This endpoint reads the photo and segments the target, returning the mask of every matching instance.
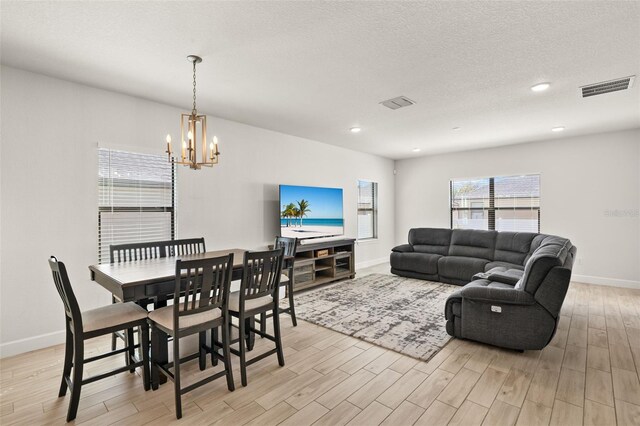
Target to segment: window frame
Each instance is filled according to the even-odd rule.
[[[450,179],[449,184],[449,199],[450,221],[450,229],[454,229],[454,211],[467,211],[471,212],[478,211],[487,211],[487,230],[496,230],[496,212],[499,211],[537,210],[537,233],[541,233],[541,190],[540,192],[541,173],[528,173],[525,174],[501,175],[497,176],[474,178],[458,178]],[[528,176],[538,176],[538,188],[539,192],[538,199],[538,207],[520,207],[516,206],[510,207],[496,207],[495,202],[495,178],[508,178],[517,176],[523,177]],[[464,181],[467,180],[489,180],[489,207],[476,208],[470,207],[453,207],[454,200],[453,187],[455,181]],[[528,232],[515,230],[514,232]]]
[[[356,187],[357,191],[356,204],[356,225],[357,229],[356,236],[356,240],[360,242],[373,241],[378,239],[378,182],[368,179],[357,179],[357,183]],[[372,236],[363,237],[361,238],[359,234],[359,219],[361,211],[367,212],[371,212],[373,217],[372,230]],[[372,208],[360,208],[360,191],[361,183],[372,184],[373,192]]]
[[[109,213],[170,213],[170,239],[175,241],[176,237],[176,168],[173,158],[170,165],[171,169],[171,206],[157,207],[140,207],[127,206],[129,207],[103,206],[100,205],[100,195],[98,194],[98,218],[97,226],[98,236],[97,240],[98,260],[98,264],[108,263],[111,259],[102,259],[102,213]],[[98,147],[98,170],[100,167],[100,159],[99,150],[117,151],[137,155],[157,155],[146,152],[138,152],[120,149],[115,149],[103,147]],[[98,174],[98,192],[100,192],[100,177]]]

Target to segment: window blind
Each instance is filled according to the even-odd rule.
[[[100,264],[110,262],[109,245],[175,239],[175,175],[173,165],[167,162],[166,156],[126,152],[99,148],[98,185],[98,258]]]
[[[504,231],[540,232],[540,175],[533,175],[503,176],[477,179],[458,179],[450,181],[450,199],[451,225],[452,229],[484,229]]]
[[[357,211],[358,239],[366,239],[377,238],[377,183],[368,181],[358,181],[358,209]]]

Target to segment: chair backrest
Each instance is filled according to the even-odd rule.
[[[144,243],[135,243],[115,245],[110,245],[110,263],[117,263],[166,257],[165,247],[163,242],[146,242]]]
[[[176,260],[176,276],[174,296],[174,330],[179,330],[179,318],[217,308],[226,310],[228,300],[234,259],[233,252],[227,255],[214,258],[184,261]],[[179,300],[183,295],[183,301]]]
[[[297,238],[283,237],[277,236],[274,245],[274,249],[283,248],[284,250],[283,255],[292,257],[296,255],[297,249]]]
[[[198,238],[171,240],[113,245],[110,246],[110,263],[117,263],[158,258],[163,258],[169,256],[177,256],[191,254],[203,253],[206,251],[204,238]]]
[[[178,256],[185,255],[202,253],[206,252],[204,237],[200,238],[182,239],[176,240],[172,240],[163,242],[165,249],[166,256]]]
[[[69,280],[66,268],[63,262],[59,262],[55,256],[51,256],[49,260],[49,265],[51,269],[55,286],[57,291],[63,302],[66,317],[71,321],[75,329],[82,330],[82,318],[80,310]]]
[[[261,297],[271,295],[277,300],[282,268],[284,248],[280,248],[266,251],[256,251],[252,252],[248,251],[244,253],[243,275],[240,290],[240,301],[252,299]]]

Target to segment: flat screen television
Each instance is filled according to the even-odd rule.
[[[286,185],[280,185],[279,189],[281,236],[286,237],[295,237],[299,239],[304,239],[343,235],[344,231],[343,208],[343,190],[339,188],[333,188]]]

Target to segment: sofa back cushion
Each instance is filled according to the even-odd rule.
[[[496,241],[494,259],[496,261],[506,262],[519,265],[524,265],[525,259],[529,253],[532,240],[539,234],[532,233],[516,232],[499,232],[496,237]]]
[[[451,243],[448,254],[451,256],[461,256],[493,260],[497,231],[473,230],[454,229],[451,235]]]
[[[515,288],[523,290],[534,296],[538,288],[552,268],[564,266],[568,256],[572,255],[571,251],[572,247],[571,242],[567,239],[555,236],[546,236],[538,248],[532,254],[526,264],[522,281],[517,284]]]
[[[412,245],[415,252],[436,254],[443,255],[448,255],[452,232],[450,229],[432,228],[412,228],[409,233],[409,243]]]
[[[524,260],[524,264],[526,264],[534,252],[539,248],[542,243],[549,235],[543,234],[537,234],[533,239],[530,246],[529,252],[526,256]]]

